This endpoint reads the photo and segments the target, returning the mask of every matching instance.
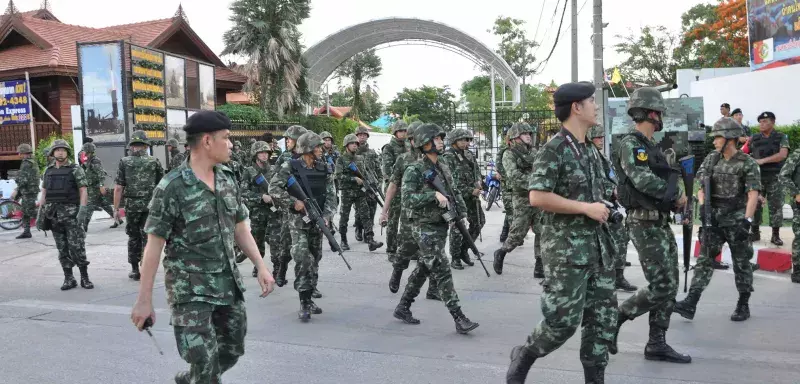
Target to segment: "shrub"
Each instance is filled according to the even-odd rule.
[[[62,135],[61,133],[52,133],[47,137],[38,142],[34,156],[38,165],[41,174],[43,174],[48,164],[47,159],[47,154],[46,152],[55,140],[62,139],[66,141],[70,148],[69,156],[72,160],[74,154],[76,153],[73,147],[72,136],[71,134]]]

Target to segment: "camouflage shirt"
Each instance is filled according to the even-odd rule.
[[[173,149],[170,153],[170,158],[168,163],[168,167],[167,171],[169,171],[173,169],[178,167],[181,163],[183,163],[185,159],[185,155],[180,152],[178,148],[173,148]]]
[[[288,160],[292,159],[293,155],[292,151],[288,151],[282,152],[278,155],[276,160],[273,166],[273,173],[277,173],[278,171],[281,167],[284,162],[288,162]]]
[[[507,184],[512,189],[515,194],[522,194],[527,195],[529,186],[528,183],[534,160],[536,153],[536,149],[531,149],[524,144],[513,144],[506,149],[502,158],[504,171],[507,176]]]
[[[480,172],[474,154],[469,150],[460,150],[450,146],[440,158],[446,162],[452,173],[452,177],[454,181],[454,190],[466,199],[472,196],[472,191],[477,188],[475,183],[480,181]]]
[[[289,194],[286,190],[286,186],[292,173],[292,163],[287,161],[282,165],[280,169],[272,178],[270,182],[269,189],[273,198],[280,207],[292,213],[296,219],[302,219],[302,213],[295,210],[294,205],[297,199]],[[336,211],[336,194],[334,188],[333,175],[329,174],[327,180],[325,202],[322,214],[326,220],[331,221]]]
[[[410,149],[410,151],[402,154],[398,157],[392,169],[390,183],[394,183],[397,187],[394,199],[395,199],[401,202],[401,217],[405,218],[409,217],[409,212],[402,208],[402,181],[405,170],[407,166],[420,159],[420,152],[415,149]]]
[[[503,160],[504,154],[508,147],[507,143],[504,140],[500,145],[498,151],[496,161],[495,160],[496,165],[496,169],[499,174],[505,179],[505,169],[503,164]]]
[[[156,186],[164,175],[162,166],[157,159],[147,154],[146,150],[134,151],[131,156],[124,157],[120,160],[115,181],[116,184],[124,188],[123,196],[125,197],[125,209],[129,212],[147,212],[147,206],[153,195],[153,191]]]
[[[19,195],[37,195],[40,190],[40,182],[38,166],[35,159],[31,158],[23,159],[22,161],[21,167],[15,181],[17,185],[17,190]]]
[[[229,305],[242,298],[245,287],[235,259],[234,248],[234,231],[236,224],[248,219],[249,212],[241,200],[233,172],[222,164],[215,166],[215,192],[211,190],[205,183],[198,179],[187,163],[183,163],[161,180],[155,190],[149,206],[149,214],[144,228],[144,232],[166,239],[166,250],[164,259],[165,281],[168,303],[172,305],[189,302],[204,302],[217,305]]]
[[[382,171],[385,181],[390,182],[394,165],[399,156],[407,152],[410,148],[406,145],[408,141],[407,140],[399,141],[396,137],[392,137],[389,143],[384,146],[381,155]]]
[[[794,200],[795,196],[800,195],[800,172],[798,172],[798,165],[800,165],[800,149],[797,149],[790,154],[786,160],[784,165],[781,170],[779,175],[787,190],[787,194]]]
[[[348,190],[359,189],[362,187],[357,184],[355,175],[348,167],[351,162],[355,162],[357,167],[363,174],[365,166],[363,157],[352,153],[346,150],[337,160],[335,166],[334,177],[339,183],[339,188],[343,190]]]
[[[407,212],[409,218],[425,223],[447,223],[442,216],[448,210],[444,208],[440,208],[435,195],[436,191],[424,179],[424,172],[432,168],[443,182],[450,196],[454,196],[460,215],[459,219],[466,217],[466,205],[461,195],[455,192],[453,179],[449,168],[440,156],[435,164],[425,155],[419,160],[407,165],[403,175],[401,190],[402,195],[401,208]]]
[[[604,187],[604,198],[611,203],[614,199],[614,192],[618,184],[618,180],[612,164],[602,153],[598,151],[600,155],[600,159],[602,163],[602,168],[605,182]]]
[[[377,180],[382,180],[383,177],[381,165],[381,161],[379,156],[374,150],[370,149],[368,143],[364,143],[363,145],[359,145],[358,149],[356,150],[356,154],[362,156],[364,159],[364,168],[361,168],[363,173],[367,176],[367,172],[371,172]]]
[[[104,169],[100,160],[95,155],[91,155],[84,165],[87,182],[87,186],[90,191],[96,191],[105,184],[106,171]]]
[[[273,204],[267,204],[263,202],[262,197],[265,194],[270,195],[267,191],[263,190],[264,187],[268,187],[273,175],[271,166],[267,163],[257,168],[259,162],[255,161],[253,166],[246,167],[243,172],[242,179],[240,184],[242,197],[243,200],[251,211],[256,210],[268,210]],[[264,186],[257,185],[255,181],[259,174],[264,175]]]
[[[703,185],[709,169],[713,165],[711,176],[711,192],[712,224],[721,227],[727,227],[739,225],[745,217],[747,193],[754,190],[759,192],[762,188],[759,166],[754,159],[739,150],[730,159],[726,159],[716,151],[707,156],[698,170],[696,178]]]
[[[625,180],[628,180],[638,192],[657,201],[665,200],[665,195],[668,191],[667,182],[652,171],[646,160],[648,156],[644,156],[645,161],[640,160],[642,153],[645,153],[646,146],[656,147],[656,143],[650,139],[648,144],[641,140],[647,138],[643,135],[635,132],[624,137],[620,143],[618,161],[621,168],[615,170],[625,175]],[[676,201],[683,196],[683,192],[680,188],[676,188],[674,197],[667,196],[668,201]]]

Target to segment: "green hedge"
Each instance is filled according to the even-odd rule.
[[[41,174],[43,174],[48,164],[47,159],[47,154],[46,152],[55,140],[62,139],[66,141],[70,148],[69,157],[70,159],[74,158],[72,156],[76,153],[73,147],[72,134],[61,135],[60,133],[52,133],[46,138],[42,139],[38,142],[34,156],[38,165]]]
[[[335,148],[341,148],[345,135],[355,132],[359,125],[356,121],[346,118],[341,119],[325,116],[307,116],[301,124],[306,128],[314,132],[319,133],[326,131],[333,135]]]
[[[796,149],[800,149],[800,122],[794,123],[796,124],[776,126],[775,130],[787,135],[789,139],[790,149],[790,153]],[[706,154],[714,150],[713,142],[713,138],[708,135],[706,135],[705,146]],[[751,134],[759,133],[759,129],[757,125],[756,127],[750,127]],[[710,127],[706,129],[710,133]]]
[[[255,125],[263,121],[269,120],[267,115],[258,107],[249,105],[225,104],[217,107],[217,111],[225,113],[232,121],[241,121]]]

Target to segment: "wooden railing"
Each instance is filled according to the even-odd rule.
[[[0,126],[0,155],[13,155],[17,153],[17,146],[22,143],[31,143],[30,132],[30,127],[27,123],[22,125],[10,125]],[[60,132],[60,126],[54,123],[35,123],[35,136],[36,142],[47,137],[52,133],[56,132]]]

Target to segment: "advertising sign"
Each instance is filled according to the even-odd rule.
[[[159,137],[163,138],[166,121],[166,110],[164,80],[164,55],[159,52],[131,45],[131,61],[132,95],[135,129],[146,131],[151,139]]]
[[[13,80],[0,82],[0,125],[25,124],[30,123],[29,96],[26,80]]]
[[[800,63],[800,3],[794,0],[747,0],[747,10],[750,58],[750,67],[753,71],[790,65]]]
[[[78,43],[79,60],[85,135],[92,137],[95,143],[120,142],[126,142],[126,128],[122,78],[124,77],[122,65],[122,48],[120,43],[90,44],[82,44]]]

